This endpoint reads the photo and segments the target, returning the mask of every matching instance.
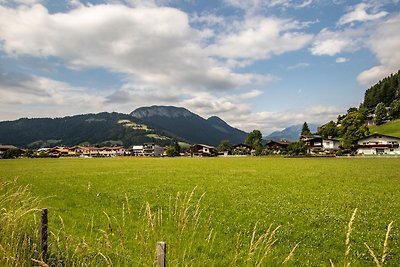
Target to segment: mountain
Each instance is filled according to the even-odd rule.
[[[190,143],[201,143],[216,146],[224,139],[229,140],[232,144],[244,142],[247,135],[247,133],[238,129],[231,127],[223,120],[215,116],[211,117],[206,120],[198,115],[193,113],[186,109],[181,107],[165,106],[152,106],[139,108],[130,113],[131,116],[152,127],[161,130],[166,134],[176,138],[180,138]]]
[[[295,125],[288,127],[281,131],[276,131],[267,136],[263,137],[264,140],[270,140],[279,141],[283,140],[292,141],[298,141],[300,136],[303,125],[304,124],[297,124],[299,125]],[[308,124],[309,128],[311,132],[316,132],[319,125],[315,124]]]
[[[127,114],[102,112],[104,113],[69,116],[61,118],[35,118],[31,119],[25,118],[13,121],[8,121],[0,122],[0,144],[12,144],[19,147],[31,148],[48,147],[59,145],[73,146],[76,145],[99,145],[103,146],[116,145],[120,145],[129,146],[135,144],[140,144],[146,142],[151,142],[156,139],[158,143],[171,143],[170,138],[162,136],[159,131],[150,128],[142,124],[137,120]]]
[[[13,121],[6,121],[0,122],[0,144],[10,144],[24,148],[31,148],[50,147],[58,145],[72,146],[77,145],[97,145],[101,146],[120,145],[128,146],[140,144],[147,142],[154,142],[160,145],[171,145],[175,140],[193,143],[202,143],[217,146],[223,138],[235,143],[243,142],[247,134],[242,131],[232,127],[218,117],[211,117],[207,120],[183,108],[171,107],[146,107],[137,109],[129,115],[115,112],[111,113],[104,112],[96,114],[86,114],[56,118],[23,118]]]

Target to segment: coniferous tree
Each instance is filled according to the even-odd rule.
[[[307,122],[304,122],[301,133],[301,135],[310,135],[311,133],[311,132],[308,126]]]
[[[385,122],[387,113],[386,110],[384,103],[380,103],[376,106],[375,111],[375,121],[376,125],[380,125],[384,123]]]

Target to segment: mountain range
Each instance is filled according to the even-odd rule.
[[[283,140],[290,141],[298,141],[300,136],[303,125],[304,124],[298,124],[286,128],[281,131],[276,131],[272,133],[267,136],[263,137],[264,140],[268,140],[279,141]],[[315,124],[308,124],[309,128],[312,133],[316,132],[319,125]]]
[[[96,114],[87,114],[57,118],[23,118],[13,121],[6,121],[0,122],[0,144],[10,144],[20,147],[32,148],[47,147],[58,145],[72,146],[77,145],[97,145],[101,146],[120,145],[129,146],[146,142],[152,142],[162,145],[169,145],[177,141],[185,142],[190,144],[201,143],[217,146],[221,140],[229,140],[232,144],[244,142],[247,133],[230,126],[221,119],[215,116],[205,119],[183,108],[168,106],[152,106],[135,109],[131,114],[113,113],[104,112]]]

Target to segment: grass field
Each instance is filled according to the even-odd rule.
[[[384,266],[400,266],[399,220],[400,216],[400,158],[306,158],[290,159],[274,157],[245,157],[245,158],[116,158],[83,159],[77,158],[0,160],[0,180],[9,181],[18,178],[17,183],[22,185],[31,184],[32,195],[43,198],[41,206],[49,208],[50,229],[58,233],[63,232],[72,239],[83,240],[93,250],[85,249],[86,253],[92,253],[98,247],[104,257],[104,265],[147,266],[153,264],[156,240],[165,240],[168,245],[168,261],[171,266],[227,266],[231,265],[246,266],[279,266],[298,243],[293,258],[286,264],[292,266],[342,266],[349,261],[352,266],[376,266],[365,244],[369,245],[379,260],[382,256],[382,249],[388,224],[394,221],[389,240],[389,252]],[[353,225],[350,239],[351,249],[349,256],[345,256],[345,243],[349,220],[355,208],[358,209]],[[274,236],[262,235],[272,223],[272,230],[279,226]],[[255,241],[260,237],[264,247]],[[193,197],[189,200],[190,193],[194,190]],[[264,251],[269,257],[262,258]],[[51,242],[56,242],[56,234]]]
[[[392,136],[400,137],[400,119],[395,120],[391,121],[379,126],[373,125],[375,126],[369,126],[370,132],[372,134],[376,132],[381,133],[379,134],[384,134]]]

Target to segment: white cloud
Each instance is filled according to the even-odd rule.
[[[310,49],[311,53],[318,56],[325,55],[333,56],[340,53],[345,52],[352,52],[356,51],[362,47],[364,41],[365,35],[364,29],[348,29],[341,31],[331,31],[325,28],[316,36]]]
[[[361,3],[357,5],[356,5],[352,11],[348,13],[347,13],[340,18],[338,22],[338,25],[342,25],[347,24],[354,22],[364,22],[378,19],[384,17],[389,13],[385,11],[381,11],[377,13],[373,14],[368,14],[367,9],[371,8],[371,6],[365,3]]]
[[[288,70],[292,70],[306,68],[310,66],[310,64],[306,62],[300,62],[302,63],[298,63],[294,65],[292,65],[287,67]]]
[[[365,86],[370,86],[392,73],[397,72],[400,68],[400,49],[399,51],[400,43],[400,14],[397,14],[378,27],[376,31],[372,34],[368,43],[371,49],[375,54],[381,65],[375,66],[361,73],[357,78],[359,83]]]
[[[132,8],[120,5],[109,5],[81,6],[66,13],[49,14],[46,8],[41,5],[35,5],[31,7],[16,9],[0,7],[0,37],[3,49],[7,54],[15,56],[26,55],[37,57],[46,57],[53,56],[63,58],[72,69],[102,67],[117,72],[129,74],[139,84],[162,88],[190,87],[194,90],[226,90],[251,84],[256,81],[263,80],[262,75],[234,73],[230,68],[209,57],[201,45],[202,33],[190,27],[188,16],[183,12],[177,9],[164,7],[138,7]]]
[[[247,11],[248,12],[256,12],[261,10],[264,8],[278,7],[287,8],[292,8],[297,9],[304,8],[312,4],[314,0],[225,0],[225,4],[226,3],[234,7],[242,9]]]
[[[63,82],[57,81],[42,77],[15,73],[10,73],[2,72],[0,82],[0,97],[1,101],[0,110],[0,119],[15,119],[19,117],[26,117],[28,113],[30,117],[47,117],[64,116],[67,114],[76,114],[84,112],[98,112],[103,111],[103,97],[94,90],[87,88],[79,88],[73,87]],[[11,115],[9,110],[13,110]]]
[[[336,57],[336,61],[335,59],[336,63],[344,63],[349,61],[349,59],[347,58],[342,57],[338,57],[337,59]]]
[[[251,17],[242,22],[235,22],[236,28],[229,33],[218,37],[215,44],[209,46],[208,51],[215,56],[235,60],[239,62],[244,61],[250,63],[251,61],[267,59],[274,55],[277,55],[292,51],[298,50],[306,46],[312,40],[313,35],[294,31],[305,27],[305,25],[296,21],[277,19],[278,18],[255,17]]]

